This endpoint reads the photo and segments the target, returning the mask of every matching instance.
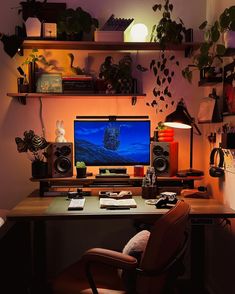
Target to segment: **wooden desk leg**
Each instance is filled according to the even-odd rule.
[[[32,271],[32,293],[35,294],[48,293],[46,292],[47,286],[47,277],[46,254],[46,223],[43,221],[33,221],[31,224],[31,255],[32,267],[31,265]]]

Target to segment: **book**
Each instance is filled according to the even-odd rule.
[[[129,208],[136,208],[137,206],[135,199],[132,198],[128,199],[122,199],[104,198],[100,198],[100,208],[106,208],[115,207],[120,208],[124,207]]]
[[[82,199],[71,199],[68,207],[68,210],[82,210],[84,207],[85,202],[85,198],[80,198]]]

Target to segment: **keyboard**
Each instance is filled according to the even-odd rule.
[[[131,177],[127,174],[123,174],[111,173],[101,173],[103,174],[98,174],[97,173],[96,178],[128,178]]]

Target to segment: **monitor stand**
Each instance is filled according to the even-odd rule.
[[[109,173],[116,174],[125,174],[127,173],[127,169],[124,167],[117,167],[113,168],[114,167],[110,168],[99,168],[99,174],[105,174],[103,173],[107,174]]]
[[[127,173],[127,169],[123,167],[119,167],[115,168],[111,167],[113,168],[99,168],[99,174],[95,176],[97,177],[95,178],[105,178],[103,177],[112,178],[110,177],[117,178],[119,177],[123,178],[123,177],[127,178],[130,176]]]

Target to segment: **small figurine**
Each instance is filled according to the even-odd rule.
[[[65,135],[64,122],[63,120],[59,121],[61,120],[57,120],[56,125],[56,129],[55,133],[56,135],[55,142],[60,142],[60,143],[64,142],[68,142],[67,141],[64,136]]]

